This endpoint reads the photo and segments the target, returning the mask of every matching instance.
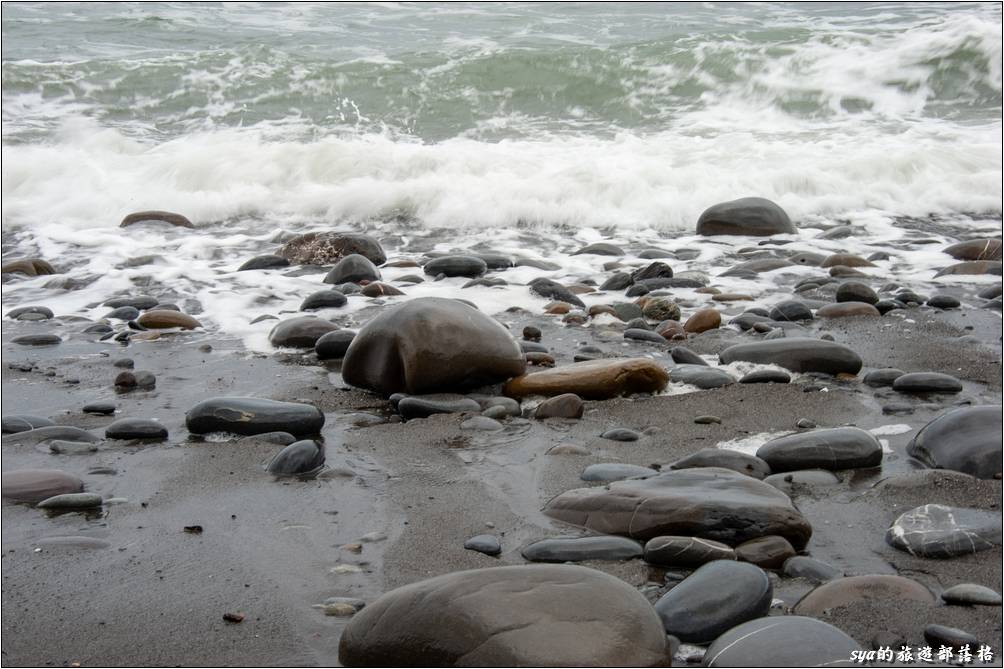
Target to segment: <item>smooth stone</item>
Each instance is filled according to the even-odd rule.
[[[643,555],[642,545],[636,541],[624,537],[612,536],[595,536],[568,539],[564,538],[543,539],[526,546],[522,551],[522,557],[532,562],[576,562],[590,560],[603,560],[612,561],[638,558]]]
[[[875,307],[869,304],[862,302],[843,302],[839,303],[828,304],[820,308],[815,313],[818,318],[838,318],[864,316],[880,316],[881,312]]]
[[[866,284],[859,281],[843,281],[838,287],[836,291],[835,298],[836,302],[840,303],[847,302],[857,302],[866,303],[872,305],[876,304],[879,300],[877,293],[870,287]]]
[[[548,353],[548,346],[535,342],[525,340],[521,340],[517,342],[520,347],[521,351],[525,353],[531,352]]]
[[[904,393],[926,393],[930,392],[947,393],[957,393],[962,391],[963,387],[961,382],[956,378],[950,375],[936,372],[915,372],[905,374],[895,379],[892,385],[893,390]]]
[[[329,265],[348,255],[357,254],[364,256],[377,266],[386,262],[386,256],[380,244],[374,237],[365,234],[332,232],[311,232],[292,238],[279,250],[279,255],[288,259],[291,263],[305,265]]]
[[[639,440],[642,436],[640,432],[625,428],[615,428],[605,431],[599,436],[602,438],[616,441],[627,442],[631,442]]]
[[[510,416],[516,417],[521,416],[522,410],[519,403],[511,398],[500,396],[471,396],[471,398],[478,402],[482,410],[482,414],[486,410],[493,408],[501,408],[505,412],[498,416],[491,416],[495,418]]]
[[[788,558],[783,565],[783,575],[793,578],[802,578],[817,584],[824,583],[844,576],[843,572],[826,563],[807,556],[796,555]]]
[[[703,448],[670,464],[668,468],[676,470],[700,467],[722,467],[761,480],[770,475],[771,470],[768,464],[760,458],[733,450],[714,448]]]
[[[476,431],[496,431],[505,428],[502,424],[496,420],[482,415],[472,417],[462,422],[459,427],[463,430]]]
[[[1002,261],[1002,243],[1001,239],[981,238],[956,243],[945,248],[943,252],[958,260],[975,261],[989,260],[996,261]]]
[[[330,308],[339,308],[347,304],[347,299],[344,294],[336,290],[323,290],[311,294],[304,299],[299,308],[300,311],[306,311]],[[315,340],[313,345],[317,345]]]
[[[939,271],[935,274],[935,278],[946,276],[969,275],[1002,275],[1002,262],[998,261],[966,261],[949,266]]]
[[[515,265],[518,267],[531,267],[546,271],[556,271],[561,269],[561,265],[554,263],[542,260],[521,257],[517,259]]]
[[[799,337],[787,337],[785,338],[730,346],[718,355],[722,364],[743,361],[765,364],[774,364],[796,372],[821,372],[834,375],[842,373],[857,374],[862,366],[862,360],[855,352],[843,345],[823,340]]]
[[[961,303],[958,299],[950,295],[939,294],[931,297],[927,300],[927,305],[934,308],[943,309],[952,309],[960,307]]]
[[[963,472],[984,479],[993,479],[1001,472],[1002,454],[1002,437],[1001,426],[1004,419],[1001,406],[984,405],[960,408],[940,415],[921,428],[909,443],[907,453],[930,467]]]
[[[351,330],[334,330],[323,335],[317,339],[314,346],[315,352],[319,360],[338,359],[343,358],[348,348],[356,335],[356,332]]]
[[[267,255],[256,256],[243,263],[236,271],[244,271],[270,269],[274,269],[287,267],[291,264],[286,258],[276,255]]]
[[[513,257],[505,254],[487,253],[478,253],[473,255],[485,262],[489,270],[505,270],[514,266],[514,261]]]
[[[286,446],[270,460],[266,467],[267,472],[274,475],[285,476],[306,474],[318,470],[324,463],[325,458],[323,447],[317,442],[313,440],[300,440]]]
[[[924,629],[923,635],[926,642],[937,648],[945,646],[957,650],[963,646],[967,647],[972,651],[980,648],[981,644],[978,638],[971,634],[963,630],[938,624],[929,624]]]
[[[875,267],[873,263],[859,256],[848,254],[838,254],[840,253],[827,256],[820,265],[821,268],[830,268],[839,266],[848,268],[865,267]]]
[[[26,306],[13,309],[6,314],[6,317],[13,320],[32,320],[25,317],[36,316],[42,317],[38,320],[47,320],[53,318],[54,314],[49,308],[42,306]]]
[[[136,296],[124,296],[110,299],[104,302],[103,305],[114,309],[125,306],[130,306],[140,310],[152,309],[159,303],[158,299],[151,296],[142,295]]]
[[[464,548],[485,554],[491,556],[496,556],[502,553],[502,547],[497,537],[493,535],[483,534],[468,538],[464,543]]]
[[[314,405],[246,397],[217,397],[200,402],[186,413],[186,427],[192,434],[203,434],[215,432],[226,432],[247,436],[282,431],[298,436],[308,436],[320,433],[325,421],[324,414]]]
[[[659,364],[649,358],[607,358],[584,361],[531,373],[510,380],[503,387],[503,393],[516,399],[533,395],[553,396],[572,392],[584,399],[599,400],[637,393],[653,393],[664,389],[668,382],[668,374]]]
[[[783,268],[793,266],[795,264],[784,258],[761,258],[740,263],[731,267],[717,276],[724,277],[744,277],[772,271]]]
[[[464,284],[461,288],[471,288],[480,286],[495,287],[508,285],[508,282],[499,277],[490,277],[488,278],[481,278],[473,279]]]
[[[528,285],[531,293],[546,299],[556,300],[580,307],[585,309],[585,304],[566,287],[552,280],[544,278],[538,278],[531,281]]]
[[[787,258],[791,263],[799,265],[819,267],[826,258],[826,255],[811,252],[800,252]]]
[[[103,499],[100,495],[93,493],[67,493],[53,496],[40,501],[37,505],[38,508],[53,510],[100,507],[103,503]]]
[[[187,228],[194,228],[194,226],[188,218],[180,214],[163,211],[143,211],[129,214],[121,221],[120,227],[126,227],[137,224],[148,223],[165,223],[171,226]]]
[[[811,309],[803,302],[795,300],[787,300],[777,304],[769,311],[769,318],[775,321],[805,321],[814,319]]]
[[[623,336],[626,339],[630,339],[640,341],[645,341],[665,345],[667,340],[659,334],[650,330],[633,328],[629,328],[624,331]]]
[[[39,444],[47,441],[60,440],[94,443],[100,441],[100,438],[85,430],[71,426],[49,425],[7,435],[3,437],[3,444],[21,443],[26,444]]]
[[[357,283],[365,281],[377,281],[381,279],[381,273],[369,259],[357,253],[353,253],[340,258],[333,268],[328,272],[323,281],[324,283],[338,285],[345,283]]]
[[[711,415],[704,415],[695,417],[694,422],[696,424],[721,424],[723,420],[719,417]]]
[[[771,201],[761,197],[748,197],[716,204],[704,211],[698,219],[696,234],[704,236],[729,235],[771,236],[777,234],[793,234],[797,230],[783,209]]]
[[[789,495],[800,490],[798,488],[807,488],[837,485],[841,483],[841,479],[830,471],[823,469],[808,469],[806,470],[797,470],[775,474],[765,477],[764,482],[775,487]]]
[[[625,272],[616,272],[605,280],[598,288],[602,291],[616,291],[623,290],[632,285],[633,281],[631,275]]]
[[[621,248],[612,244],[602,242],[590,244],[575,251],[571,255],[590,254],[608,256],[623,256],[625,252]]]
[[[189,330],[202,327],[201,323],[194,318],[188,315],[174,310],[164,309],[157,309],[145,312],[136,319],[139,324],[148,329],[158,329],[179,328]]]
[[[981,510],[953,507],[937,504],[927,504],[910,510],[899,516],[888,529],[885,537],[888,544],[898,549],[919,557],[932,558],[950,558],[982,551],[1001,544],[1001,529],[1000,514]]]
[[[682,275],[669,278],[665,277],[641,280],[635,285],[644,289],[648,292],[665,289],[684,288],[691,288],[695,289],[704,287],[707,283],[707,278],[702,279],[692,276],[684,276]]]
[[[787,540],[778,536],[765,536],[742,543],[735,547],[735,553],[738,560],[754,564],[764,569],[780,569],[788,559],[796,555],[795,551]]]
[[[694,365],[709,366],[707,362],[699,355],[687,347],[681,346],[674,346],[670,351],[670,355],[674,362],[680,365]]]
[[[26,259],[19,259],[4,263],[0,269],[3,274],[23,274],[31,277],[35,276],[52,275],[57,273],[51,264],[44,260],[36,258],[28,258]]]
[[[55,426],[54,422],[47,418],[25,414],[17,414],[13,415],[3,416],[2,421],[2,433],[5,434],[23,432],[43,427]]]
[[[784,384],[790,383],[791,379],[790,375],[780,370],[775,370],[768,369],[764,370],[758,370],[747,374],[739,380],[740,384],[777,383]]]
[[[864,375],[863,379],[863,383],[871,387],[891,387],[896,379],[904,375],[904,371],[894,368],[884,368],[871,371]]]
[[[891,402],[882,406],[882,411],[884,415],[909,415],[915,413],[915,408],[912,404],[901,402]]]
[[[482,276],[488,270],[486,261],[476,257],[460,255],[453,255],[449,256],[442,256],[431,260],[423,266],[423,270],[426,275],[435,276],[444,275],[448,277],[466,277],[470,278]]]
[[[900,600],[918,601],[927,604],[935,604],[935,598],[927,588],[916,581],[898,575],[862,575],[834,579],[820,585],[802,597],[793,608],[793,613],[798,615],[819,616],[832,609],[862,601],[875,600],[881,601]]]
[[[28,335],[22,335],[11,339],[11,343],[27,346],[49,346],[61,344],[62,340],[59,336],[52,334],[32,334]]]
[[[334,323],[314,316],[300,316],[281,321],[273,327],[269,334],[269,341],[275,348],[290,348],[313,349],[317,341],[323,334],[339,329]]]
[[[758,449],[757,456],[767,462],[775,473],[806,469],[819,469],[836,470],[873,467],[878,466],[882,460],[882,446],[872,434],[862,429],[851,427],[841,427],[801,432],[770,440]]]
[[[1002,596],[993,589],[977,584],[965,583],[952,586],[941,593],[942,600],[949,604],[963,605],[1002,606]]]
[[[639,252],[637,256],[642,259],[658,259],[673,258],[677,256],[671,251],[654,247],[652,248],[647,248]]]
[[[589,450],[579,445],[570,443],[560,443],[550,448],[546,453],[548,455],[590,455]]]
[[[977,296],[983,299],[990,300],[1001,297],[1002,293],[1004,293],[1004,286],[997,284],[999,285],[990,286],[978,292]]]
[[[587,466],[580,475],[580,479],[586,481],[607,483],[631,478],[652,476],[659,473],[654,469],[626,463],[600,463]]]
[[[500,323],[463,302],[444,298],[417,298],[383,311],[361,328],[346,353],[341,372],[346,383],[387,395],[397,392],[413,393],[454,392],[498,382],[524,374],[526,362],[518,343]]]
[[[437,414],[446,414],[470,412],[481,412],[481,407],[476,401],[468,398],[449,400],[409,396],[400,400],[397,405],[397,411],[404,419],[409,420],[419,418],[425,418]]]
[[[734,377],[724,370],[703,365],[679,364],[668,371],[671,382],[690,384],[702,389],[711,389],[721,387],[735,383]]]
[[[76,476],[59,470],[47,469],[26,469],[22,470],[12,470],[2,473],[0,487],[0,496],[13,501],[35,503],[57,495],[81,492],[83,488],[83,482]]]
[[[110,326],[104,323],[97,323],[84,329],[82,332],[88,334],[108,334],[114,332],[114,329]]]
[[[861,647],[855,640],[839,629],[825,622],[809,617],[787,615],[758,618],[734,627],[717,638],[708,648],[703,657],[701,667],[809,667],[854,666],[851,654],[861,651]]]
[[[49,451],[54,454],[76,455],[93,453],[99,451],[98,444],[91,442],[82,442],[62,440],[52,440],[48,442]]]
[[[582,417],[584,410],[584,403],[578,396],[572,393],[568,393],[549,398],[538,405],[535,411],[535,417],[541,419],[557,417],[578,419]]]
[[[662,620],[665,631],[686,643],[707,644],[735,626],[766,615],[769,611],[773,593],[772,585],[766,573],[755,565],[728,560],[717,560],[701,566],[656,602],[655,609]]]
[[[106,438],[127,440],[136,439],[145,439],[166,440],[168,436],[168,431],[163,425],[154,420],[133,418],[124,418],[116,421],[106,427],[105,432]]]
[[[283,446],[287,446],[297,441],[297,438],[292,434],[282,431],[275,431],[247,436],[237,440],[237,444],[248,443],[268,443]]]
[[[630,275],[633,283],[646,281],[654,279],[670,279],[674,277],[674,273],[671,267],[667,263],[657,261],[651,263],[645,267],[632,271]]]
[[[665,471],[647,478],[614,482],[604,487],[574,489],[557,495],[545,505],[544,513],[553,518],[605,534],[620,534],[643,540],[663,535],[688,535],[733,544],[761,536],[776,534],[786,537],[797,550],[803,548],[811,535],[811,526],[794,507],[787,495],[760,481],[727,469],[705,467],[690,469]]]
[[[707,539],[685,536],[660,536],[651,539],[645,544],[644,559],[647,563],[672,567],[696,567],[717,560],[736,560],[735,551],[728,545]]]
[[[404,295],[405,293],[397,288],[388,284],[379,282],[372,282],[362,287],[360,293],[364,296],[374,298],[379,297]],[[342,287],[344,288],[344,283]]]
[[[642,594],[620,579],[595,570],[572,565],[537,565],[459,571],[411,584],[386,593],[354,616],[342,632],[338,661],[347,666],[665,666],[666,637],[656,613]]]
[[[701,333],[710,330],[719,328],[721,325],[721,315],[716,309],[710,308],[705,308],[697,311],[688,318],[683,327],[686,332],[691,333]]]

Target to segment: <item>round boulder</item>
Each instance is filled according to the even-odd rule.
[[[776,204],[769,200],[757,197],[749,197],[714,205],[702,213],[697,224],[697,234],[705,236],[730,235],[770,236],[777,234],[792,234],[797,231],[786,212]]]
[[[954,470],[985,479],[995,478],[1001,472],[1002,454],[1002,437],[1001,426],[1004,419],[1001,406],[986,405],[957,409],[937,417],[919,430],[907,447],[907,453],[932,468]]]

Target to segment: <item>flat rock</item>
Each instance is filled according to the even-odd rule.
[[[600,482],[607,483],[637,477],[645,477],[652,476],[658,473],[655,469],[626,463],[598,463],[587,466],[580,475],[580,480],[591,482]]]
[[[807,556],[796,555],[787,559],[783,565],[783,573],[787,576],[793,578],[802,578],[819,584],[845,576],[842,571],[826,563]]]
[[[929,624],[924,629],[924,640],[936,648],[947,647],[956,650],[964,646],[971,650],[979,648],[981,644],[980,640],[972,634],[960,629],[938,624]]]
[[[777,488],[790,495],[796,492],[806,489],[836,485],[841,484],[841,479],[831,472],[823,469],[810,469],[806,470],[797,470],[774,474],[765,477],[764,482]]]
[[[977,584],[965,583],[953,586],[942,592],[941,597],[947,604],[971,606],[975,605],[990,606],[1002,606],[1002,596],[993,589]]]
[[[896,378],[892,385],[893,390],[904,393],[926,393],[930,392],[949,393],[957,393],[962,391],[963,387],[961,382],[956,378],[950,375],[936,372],[915,372],[904,374]]]
[[[670,380],[677,383],[684,383],[696,386],[701,389],[711,389],[733,384],[736,380],[726,371],[705,365],[680,364],[670,369],[669,374]]]
[[[596,536],[576,538],[554,538],[537,541],[525,547],[522,551],[523,558],[533,562],[575,562],[589,560],[608,560],[612,561],[633,559],[641,557],[643,553],[642,545],[638,542],[624,537],[614,536]]]
[[[386,262],[386,256],[378,241],[371,236],[365,234],[330,232],[312,232],[289,239],[278,254],[295,264],[312,265],[329,265],[348,255],[357,254],[364,256],[377,266]]]
[[[767,199],[756,197],[748,197],[713,205],[702,213],[697,224],[697,234],[705,236],[730,235],[770,236],[777,234],[791,234],[796,232],[795,226],[781,207]]]
[[[984,479],[995,478],[1001,470],[1002,456],[1002,437],[1001,426],[1004,419],[1001,406],[986,405],[960,408],[943,414],[934,419],[918,431],[907,447],[907,453],[930,467],[962,472]]]
[[[266,467],[268,473],[279,476],[292,476],[306,474],[316,471],[323,466],[325,459],[323,447],[317,442],[313,440],[300,440],[286,446],[270,460]]]
[[[455,392],[502,381],[523,374],[527,364],[518,343],[500,323],[465,303],[449,298],[418,298],[383,311],[360,329],[345,355],[341,373],[346,383],[388,395],[397,392],[416,394],[435,392]]]
[[[494,535],[482,534],[467,539],[464,543],[464,548],[491,556],[496,556],[502,553],[502,548],[498,538]]]
[[[979,238],[956,243],[944,249],[945,253],[958,260],[969,261],[981,261],[985,260],[996,261],[1002,261],[1002,243],[1001,239]]]
[[[795,551],[789,542],[781,536],[765,536],[745,542],[736,546],[735,551],[736,557],[741,561],[752,563],[764,569],[780,569],[788,559],[795,556]]]
[[[679,365],[698,365],[708,367],[708,363],[699,355],[687,347],[681,346],[675,346],[670,351],[670,355],[675,363]]]
[[[873,305],[865,302],[846,301],[826,305],[817,309],[816,316],[820,318],[834,318],[868,316],[880,316],[881,312]]]
[[[47,469],[25,469],[2,472],[2,483],[0,483],[0,493],[4,498],[17,502],[26,502],[35,503],[54,496],[59,495],[79,492],[83,490],[83,482],[76,476],[59,470]]]
[[[42,306],[26,306],[13,309],[6,314],[6,318],[14,320],[47,320],[53,318],[54,314],[49,308]]]
[[[315,292],[309,295],[304,299],[299,308],[300,311],[308,311],[329,308],[339,308],[345,306],[348,300],[344,294],[338,290],[329,289]],[[314,345],[317,345],[315,340]]]
[[[720,353],[719,358],[723,364],[742,361],[764,364],[774,364],[796,372],[821,372],[834,375],[842,373],[857,374],[863,365],[859,355],[847,347],[837,343],[817,339],[798,337],[787,337],[782,339],[768,340],[730,346]]]
[[[450,277],[478,277],[484,274],[488,269],[485,261],[477,257],[460,255],[452,255],[435,258],[424,265],[423,270],[426,275],[437,276],[441,274]]]
[[[948,266],[939,271],[935,275],[935,279],[944,276],[971,275],[1002,275],[1002,262],[998,261],[967,261]]]
[[[43,427],[56,425],[50,419],[43,417],[25,414],[15,414],[2,417],[2,434],[19,433]]]
[[[841,630],[827,623],[810,617],[787,615],[764,617],[746,622],[731,629],[717,638],[708,648],[702,660],[703,667],[810,667],[853,666],[852,653],[862,650],[859,644]]]
[[[608,256],[621,256],[625,255],[624,250],[613,244],[603,242],[590,244],[575,251],[571,255],[590,254]]]
[[[793,608],[793,612],[798,615],[819,616],[831,609],[861,601],[876,600],[882,601],[897,600],[908,600],[931,604],[935,604],[935,598],[927,588],[919,583],[901,576],[884,574],[853,576],[831,580],[817,587],[801,598]]]
[[[601,433],[600,437],[606,439],[624,442],[631,442],[639,440],[642,436],[640,432],[626,428],[612,428]]]
[[[872,434],[862,429],[851,427],[840,427],[800,432],[771,440],[758,449],[757,456],[767,462],[773,472],[781,472],[806,469],[842,470],[878,466],[882,460],[882,446]]]
[[[645,545],[644,558],[646,562],[653,564],[672,567],[695,567],[718,560],[736,560],[735,551],[728,545],[707,539],[685,536],[660,536],[650,539]]]
[[[163,425],[156,421],[148,419],[130,418],[122,418],[105,427],[105,436],[109,439],[121,439],[125,440],[134,439],[165,440],[168,438],[168,431]]]
[[[556,417],[578,419],[582,417],[584,410],[584,404],[579,396],[572,393],[565,393],[565,394],[554,396],[542,402],[537,406],[534,414],[536,418],[543,419]]]
[[[319,433],[325,421],[324,414],[314,405],[244,397],[218,397],[203,401],[187,412],[186,417],[187,430],[195,435],[216,432],[226,432],[247,436],[279,431],[287,432],[296,436],[309,436]]]
[[[657,363],[647,358],[608,358],[585,361],[532,373],[517,377],[505,384],[503,391],[507,396],[518,398],[534,395],[552,396],[568,393],[573,393],[584,399],[601,400],[629,394],[658,392],[666,387],[669,379],[667,372]]]
[[[531,565],[456,572],[404,586],[384,595],[354,616],[342,632],[338,659],[346,666],[659,666],[665,665],[666,637],[658,617],[644,596],[621,580],[598,571],[572,565]]]
[[[53,496],[40,501],[37,505],[38,508],[53,510],[88,508],[100,507],[103,503],[103,499],[100,495],[93,493],[67,493]]]
[[[10,340],[12,343],[25,346],[51,346],[60,344],[62,340],[58,335],[52,334],[30,334],[15,337]]]
[[[163,211],[142,211],[129,214],[120,222],[120,227],[126,227],[137,224],[150,223],[162,223],[177,227],[194,228],[194,226],[188,218],[180,214]]]
[[[1001,514],[982,510],[953,507],[937,504],[927,504],[910,510],[899,516],[888,529],[885,537],[888,544],[898,549],[919,557],[932,558],[950,558],[982,551],[1001,544]]]
[[[726,560],[718,560],[701,566],[656,602],[655,609],[662,620],[665,631],[686,643],[708,643],[735,626],[766,615],[770,608],[773,590],[770,580],[762,569],[750,564]]]
[[[481,407],[477,401],[467,398],[448,399],[432,397],[409,396],[400,400],[397,405],[398,413],[407,420],[419,418],[425,418],[435,414],[470,413],[477,413],[481,411]]]
[[[290,266],[290,261],[282,256],[267,254],[254,257],[248,260],[238,267],[237,271],[245,271],[271,269],[276,269]]]
[[[686,469],[698,467],[719,467],[732,470],[745,475],[761,480],[771,474],[770,466],[763,460],[758,457],[727,449],[711,448],[703,448],[696,452],[675,461],[669,465],[669,469]]]
[[[871,387],[891,387],[894,381],[899,377],[904,375],[904,371],[894,368],[883,368],[870,371],[862,377],[863,383]]]
[[[54,440],[61,440],[92,443],[100,441],[99,437],[85,430],[71,426],[51,425],[6,435],[2,438],[4,444],[20,443],[25,444],[38,444]]]
[[[579,488],[557,495],[544,506],[545,515],[601,533],[626,535],[640,540],[662,535],[696,536],[734,545],[756,537],[777,534],[786,537],[797,550],[803,548],[811,535],[811,526],[793,506],[787,495],[760,481],[727,469],[706,467],[665,472],[647,478],[618,481],[601,488]]]
[[[745,384],[775,383],[784,384],[790,383],[791,379],[790,375],[780,370],[764,369],[751,372],[743,376],[738,383]]]
[[[273,327],[269,335],[269,340],[272,345],[278,348],[314,348],[316,342],[323,334],[339,329],[334,323],[314,316],[300,316],[281,321]]]

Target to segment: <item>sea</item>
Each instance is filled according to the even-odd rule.
[[[754,239],[705,240],[694,235],[698,215],[715,203],[747,196],[767,197],[783,207],[800,228],[787,248],[822,253],[894,250],[883,275],[921,286],[951,261],[938,246],[960,238],[1000,235],[1002,204],[1002,11],[1000,3],[213,3],[3,3],[2,7],[2,246],[4,260],[41,256],[60,274],[4,282],[3,305],[44,304],[58,312],[99,319],[110,295],[151,293],[197,316],[208,329],[238,337],[251,349],[267,350],[268,323],[250,323],[263,313],[287,314],[320,285],[320,276],[279,271],[236,272],[252,256],[274,252],[292,235],[315,230],[356,230],[378,236],[393,259],[456,251],[488,251],[555,263],[557,271],[521,265],[504,273],[508,286],[464,288],[460,278],[412,284],[398,300],[441,294],[462,295],[492,314],[514,305],[541,310],[524,283],[542,275],[567,283],[602,274],[603,257],[572,254],[585,244],[604,240],[628,249],[627,263],[642,248],[684,249],[673,269],[707,273],[723,288],[769,296],[771,278],[717,278]],[[118,227],[126,213],[151,209],[181,212],[197,226],[192,230],[157,226]],[[826,229],[849,225],[855,234],[836,240],[821,239]],[[416,272],[414,268],[386,268],[385,281]],[[361,309],[367,300],[355,297],[338,315]]]

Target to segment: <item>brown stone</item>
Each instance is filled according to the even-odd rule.
[[[525,357],[528,364],[543,367],[555,367],[555,359],[550,354],[542,352],[526,352]]]
[[[315,264],[320,265],[333,264],[343,257],[354,254],[362,255],[378,266],[386,262],[386,256],[378,241],[369,235],[352,233],[324,232],[313,232],[298,236],[288,241],[277,254],[296,264]]]
[[[569,313],[572,307],[570,304],[563,302],[550,302],[544,306],[545,313],[561,315]]]
[[[362,287],[361,294],[367,297],[374,297],[389,296],[404,295],[405,293],[399,289],[391,285],[380,282],[371,282]]]
[[[535,411],[535,417],[541,419],[557,417],[562,418],[581,418],[584,411],[584,404],[578,396],[573,393],[566,393],[548,399],[538,405]]]
[[[1002,241],[998,239],[982,238],[957,243],[945,248],[944,252],[958,260],[973,261],[991,260],[1002,261]]]
[[[79,492],[83,490],[83,483],[79,478],[73,475],[59,470],[47,469],[26,469],[3,472],[0,487],[0,493],[4,498],[20,502],[38,502],[53,496]]]
[[[656,328],[656,332],[668,340],[670,340],[678,336],[685,336],[686,332],[682,324],[675,320],[669,320],[662,323]]]
[[[189,219],[183,215],[171,212],[161,211],[143,211],[130,214],[125,217],[120,224],[120,227],[127,227],[135,224],[147,222],[166,223],[174,227],[195,228]]]
[[[694,292],[704,294],[716,295],[721,293],[721,290],[715,287],[706,286],[700,288],[694,289]]]
[[[596,290],[594,287],[582,284],[571,284],[567,286],[569,291],[573,294],[586,294],[596,292]]]
[[[734,293],[721,293],[712,295],[712,300],[718,302],[752,301],[754,298],[750,295]]]
[[[816,316],[822,318],[833,318],[857,316],[880,316],[881,314],[874,306],[863,302],[842,302],[824,305],[816,311]]]
[[[689,317],[683,327],[686,332],[695,333],[699,333],[720,327],[721,323],[721,315],[716,309],[709,308],[699,310]]]
[[[172,328],[193,329],[201,327],[201,323],[193,317],[183,313],[171,310],[153,310],[142,313],[136,321],[142,326],[151,329],[161,329]]]
[[[13,261],[3,264],[0,273],[17,273],[24,274],[28,276],[36,276],[56,274],[56,270],[47,262],[43,260],[35,258],[28,258]]]
[[[617,313],[610,305],[594,305],[589,308],[588,313],[589,317],[594,318],[601,314],[609,314],[619,318]]]
[[[817,616],[827,610],[861,601],[870,600],[888,601],[893,600],[909,600],[922,602],[933,605],[936,599],[927,588],[916,581],[895,575],[862,575],[835,579],[827,582],[806,594],[793,608],[793,612],[798,615]]]
[[[787,559],[797,554],[786,538],[780,536],[770,535],[744,542],[735,548],[736,555],[739,560],[751,563],[765,569],[780,569]]]
[[[504,385],[503,391],[508,397],[519,398],[534,395],[554,396],[572,392],[585,399],[605,399],[633,393],[653,393],[665,388],[669,379],[666,370],[649,358],[614,358],[587,361],[523,375],[513,379]]]
[[[825,268],[833,267],[839,265],[852,268],[857,267],[875,267],[874,263],[855,255],[847,254],[831,254],[822,261],[820,267]]]
[[[998,261],[980,260],[982,261],[970,261],[958,263],[945,268],[936,273],[935,277],[950,275],[980,275],[984,274],[1001,276],[1002,272],[1002,263]]]

